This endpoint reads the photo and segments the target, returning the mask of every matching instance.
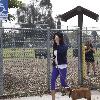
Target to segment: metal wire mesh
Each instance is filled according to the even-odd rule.
[[[3,68],[3,73],[1,69],[1,75],[4,75],[4,89],[3,94],[13,94],[20,93],[18,94],[25,93],[29,94],[31,93],[35,95],[41,94],[40,95],[45,93],[46,90],[47,92],[49,88],[50,90],[50,81],[52,66],[52,59],[51,61],[52,55],[52,37],[55,32],[59,31],[63,33],[64,35],[64,40],[67,45],[68,43],[68,53],[67,57],[68,61],[67,74],[67,79],[71,86],[75,86],[74,87],[78,85],[78,76],[79,78],[78,69],[78,38],[77,33],[78,35],[78,30],[69,30],[43,29],[36,29],[12,28],[0,28],[2,34],[0,38],[0,43],[1,49],[0,54],[1,54],[0,58],[1,68]],[[95,43],[97,51],[96,51],[95,55],[97,74],[99,74],[95,77],[93,77],[91,76],[86,82],[91,81],[91,87],[99,89],[100,87],[100,81],[99,83],[100,77],[100,69],[99,65],[100,63],[99,56],[100,46],[99,48],[100,40],[100,36],[99,34]],[[89,34],[92,32],[88,30],[83,30],[83,32],[82,39],[83,45],[86,40],[91,39],[92,41],[93,35]],[[57,80],[56,87],[59,88],[60,86],[60,82],[59,77]]]
[[[4,89],[6,94],[21,93],[25,92],[27,93],[32,92],[33,94],[37,94],[41,92],[42,90],[42,92],[47,90],[47,32],[45,31],[34,30],[24,29],[4,29],[3,40],[3,59],[4,77]]]
[[[95,65],[95,69],[96,75],[94,75],[93,67],[91,63],[90,62],[90,67],[89,68],[90,74],[88,78],[87,79],[89,83],[90,81],[90,85],[91,89],[100,89],[100,80],[99,82],[100,78],[100,64],[99,66],[100,62],[100,59],[99,61],[100,55],[100,30],[92,29],[94,28],[89,29],[89,27],[87,30],[87,27],[85,31],[84,29],[82,32],[82,41],[84,46],[86,42],[86,41],[90,41],[92,43],[94,50],[95,48],[95,53],[92,55],[94,55]],[[85,65],[86,67],[86,64]]]

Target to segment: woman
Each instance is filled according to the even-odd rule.
[[[85,59],[87,67],[87,74],[88,76],[90,72],[89,71],[90,64],[92,64],[93,68],[94,76],[96,74],[95,69],[95,64],[94,55],[93,55],[95,52],[95,50],[94,50],[91,42],[89,41],[87,41],[85,45]]]
[[[67,68],[66,70],[67,66],[67,56],[66,58],[67,54],[68,46],[64,44],[63,38],[63,34],[62,34],[58,32],[59,33],[55,33],[53,39],[53,43],[54,41],[53,46],[53,67],[51,81],[51,88],[52,92],[51,90],[52,98],[52,100],[55,100],[55,83],[58,76],[59,75],[60,75],[60,79],[62,87],[67,88],[69,88],[65,81],[66,80]]]

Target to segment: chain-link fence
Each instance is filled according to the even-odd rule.
[[[88,79],[89,85],[91,88],[92,89],[99,89],[100,91],[100,59],[99,61],[100,57],[100,30],[95,29],[91,28],[86,29],[88,28],[82,30],[82,44],[85,45],[86,43],[86,41],[90,41],[95,51],[96,52],[92,55],[94,55],[95,65],[94,63],[96,75],[94,75],[94,72],[93,65],[91,62],[90,65],[89,70],[90,74],[89,72],[89,77],[86,78],[87,81]],[[86,69],[88,66],[88,64],[86,68],[86,62],[84,66]]]
[[[28,95],[34,95],[43,94],[48,91],[50,90],[50,82],[52,66],[52,59],[51,61],[52,55],[52,37],[55,32],[60,31],[64,34],[64,40],[67,45],[68,43],[68,53],[67,57],[68,59],[67,78],[70,85],[74,86],[74,87],[78,85],[78,76],[79,78],[78,69],[78,44],[78,35],[79,30],[75,29],[71,30],[67,30],[47,29],[43,29],[15,28],[1,28],[0,31],[0,56],[0,73],[1,79],[0,84],[1,94],[13,95],[15,94],[19,95],[23,94]],[[100,62],[99,58],[100,54],[100,39],[99,30],[98,32],[98,36],[96,36],[96,40],[93,46],[96,47],[96,53],[94,54],[95,58],[97,72],[97,76],[96,77],[92,76],[90,78],[86,79],[85,84],[89,82],[91,82],[93,88],[95,88],[100,89],[100,65],[99,67]],[[93,34],[91,34],[92,31],[87,30],[83,30],[82,40],[83,44],[86,40],[90,39],[92,40],[94,39]],[[60,85],[59,78],[57,80],[57,87],[58,89]]]
[[[10,29],[0,29],[3,30],[2,39],[2,46],[1,48],[3,52],[1,52],[3,56],[2,55],[3,65],[4,85],[4,94],[18,94],[27,93],[38,94],[48,90],[47,82],[48,76],[48,70],[47,65],[49,66],[51,66],[47,64],[50,62],[47,60],[50,59],[50,58],[48,52],[49,52],[48,45],[50,41],[48,43],[48,34],[47,30],[25,29],[17,29],[11,28],[13,29],[8,28]],[[48,56],[49,58],[47,59]],[[48,61],[48,63],[46,62]]]

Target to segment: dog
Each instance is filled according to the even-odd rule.
[[[91,94],[90,89],[82,87],[74,89],[72,89],[70,91],[69,97],[72,97],[72,100],[76,100],[79,99],[84,98],[88,100],[91,100]]]

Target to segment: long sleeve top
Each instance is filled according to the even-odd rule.
[[[54,61],[53,62],[53,66],[58,65],[67,64],[67,54],[68,46],[64,44],[60,44],[59,46],[58,44],[56,49],[57,50],[53,50],[53,58],[56,60]],[[56,55],[58,56],[55,56],[54,52],[56,51],[57,52]]]

